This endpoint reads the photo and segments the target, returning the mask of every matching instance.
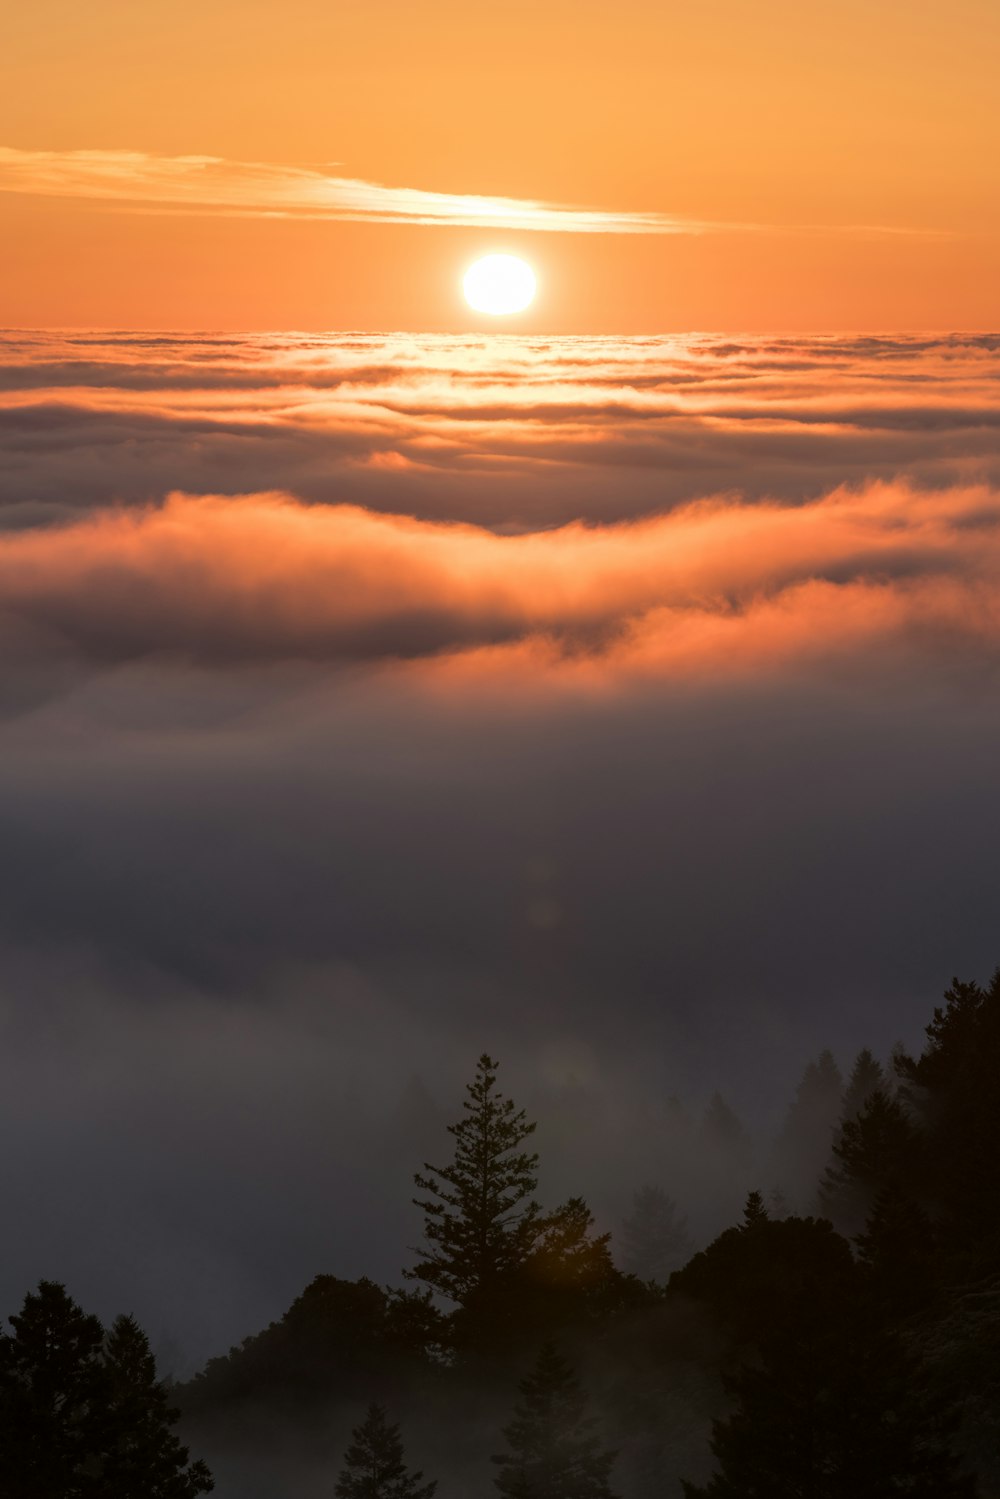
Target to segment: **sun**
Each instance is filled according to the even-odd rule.
[[[530,265],[518,257],[508,254],[490,254],[474,262],[465,273],[463,287],[467,302],[475,311],[495,315],[507,315],[525,310],[533,301],[536,291],[536,277]]]

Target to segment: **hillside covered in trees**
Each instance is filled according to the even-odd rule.
[[[282,1317],[168,1393],[156,1381],[147,1342],[133,1321],[121,1318],[109,1334],[48,1282],[29,1298],[0,1344],[0,1491],[17,1499],[176,1499],[208,1490],[210,1466],[223,1499],[281,1494],[349,1499],[427,1499],[498,1493],[509,1499],[737,1499],[748,1496],[830,1499],[996,1499],[1000,1482],[1000,969],[987,986],[955,981],[927,1027],[923,1050],[882,1062],[863,1050],[845,1078],[828,1052],[809,1065],[769,1156],[754,1160],[743,1128],[720,1096],[710,1102],[700,1132],[743,1179],[743,1216],[700,1248],[673,1180],[636,1185],[631,1209],[616,1232],[597,1224],[584,1196],[540,1202],[536,1122],[502,1090],[496,1061],[483,1054],[438,1156],[415,1170],[416,1247],[397,1287],[318,1274]]]

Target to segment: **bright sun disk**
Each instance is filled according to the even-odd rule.
[[[509,254],[492,254],[479,259],[469,267],[462,281],[466,300],[475,311],[495,315],[506,315],[522,311],[529,306],[535,296],[536,280],[533,270],[524,260]]]

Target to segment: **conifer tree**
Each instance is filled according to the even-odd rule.
[[[672,1271],[681,1267],[691,1256],[694,1246],[688,1232],[686,1219],[680,1214],[676,1202],[659,1187],[647,1184],[634,1193],[631,1213],[622,1224],[622,1266],[625,1271],[647,1281],[666,1283]]]
[[[157,1380],[155,1362],[147,1337],[133,1317],[121,1316],[114,1323],[105,1344],[97,1426],[101,1499],[191,1499],[214,1488],[212,1477],[203,1462],[188,1463],[189,1454],[171,1429],[179,1413],[170,1407],[164,1386]]]
[[[869,1048],[863,1048],[856,1057],[844,1095],[841,1116],[842,1122],[856,1118],[873,1093],[877,1091],[889,1092],[889,1082],[885,1070]]]
[[[94,1410],[100,1387],[103,1329],[97,1317],[85,1314],[58,1283],[42,1280],[36,1293],[27,1294],[21,1312],[10,1318],[14,1336],[0,1338],[0,1451],[3,1455],[0,1491],[25,1499],[72,1499],[87,1492],[86,1471],[94,1450]]]
[[[0,1494],[18,1499],[192,1499],[214,1487],[204,1463],[188,1464],[188,1455],[170,1429],[176,1418],[155,1375],[155,1362],[144,1334],[132,1318],[119,1318],[107,1338],[98,1319],[82,1312],[60,1284],[42,1281],[37,1293],[27,1295],[22,1311],[10,1319],[15,1335],[0,1339]]]
[[[493,1458],[500,1471],[494,1481],[498,1491],[508,1499],[614,1499],[608,1482],[616,1454],[602,1446],[595,1418],[588,1414],[586,1397],[572,1369],[551,1344],[544,1345],[531,1372],[520,1384],[520,1397],[511,1423],[504,1429],[509,1451]]]
[[[878,1194],[863,1233],[855,1237],[859,1260],[867,1273],[870,1302],[881,1317],[907,1317],[933,1297],[937,1269],[937,1249],[934,1225],[918,1204],[887,1189]]]
[[[429,1196],[413,1201],[425,1214],[425,1235],[429,1247],[416,1250],[421,1263],[405,1273],[461,1307],[481,1306],[492,1298],[510,1276],[523,1267],[543,1228],[542,1212],[534,1198],[538,1167],[538,1155],[521,1149],[537,1127],[496,1088],[497,1063],[483,1053],[463,1105],[466,1116],[448,1128],[455,1141],[454,1160],[447,1166],[424,1165],[424,1172],[415,1174],[416,1186]]]
[[[335,1485],[336,1499],[431,1499],[437,1487],[437,1481],[423,1482],[423,1472],[410,1472],[404,1461],[404,1452],[399,1426],[388,1424],[384,1407],[372,1402],[363,1423],[352,1430],[351,1440],[344,1457],[344,1465]]]
[[[744,1208],[743,1222],[741,1226],[743,1232],[750,1231],[761,1225],[770,1221],[770,1216],[764,1202],[762,1194],[757,1190],[753,1190],[748,1194]]]
[[[996,1104],[997,1079],[1000,1075],[1000,968],[985,987],[955,979],[926,1029],[927,1043],[919,1059],[897,1054],[894,1067],[902,1082],[901,1091],[923,1126],[918,1136],[919,1158],[914,1162],[924,1197],[934,1202],[941,1217],[943,1244],[963,1265],[962,1274],[985,1274],[996,1270],[996,1247],[1000,1240],[1000,1111]]]
[[[877,1194],[885,1189],[907,1196],[914,1168],[913,1149],[915,1129],[900,1101],[883,1090],[877,1090],[869,1096],[855,1119],[845,1119],[833,1148],[833,1161],[824,1174],[820,1189],[820,1200],[824,1210],[841,1221],[864,1220]]]
[[[974,1499],[975,1482],[959,1474],[938,1421],[915,1393],[920,1370],[892,1336],[868,1326],[862,1313],[841,1305],[835,1319],[816,1302],[791,1323],[761,1337],[753,1363],[723,1381],[735,1405],[727,1417],[713,1423],[712,1449],[718,1470],[705,1487],[683,1482],[684,1499],[768,1499],[792,1495],[831,1499]]]
[[[529,1275],[535,1280],[574,1289],[587,1289],[617,1275],[609,1249],[611,1233],[594,1234],[594,1218],[584,1198],[576,1197],[570,1199],[542,1220],[540,1236],[528,1262]]]
[[[583,1198],[572,1198],[544,1218],[541,1235],[521,1272],[510,1281],[506,1328],[493,1328],[492,1353],[501,1354],[505,1343],[507,1351],[521,1362],[526,1348],[538,1347],[539,1341],[566,1335],[571,1328],[579,1330],[628,1306],[642,1303],[648,1293],[618,1271],[610,1252],[610,1233],[596,1233],[593,1215]]]

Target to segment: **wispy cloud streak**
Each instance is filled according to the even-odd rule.
[[[78,199],[134,211],[397,224],[439,227],[480,227],[516,231],[630,235],[700,235],[716,233],[833,233],[846,235],[948,237],[943,231],[896,225],[864,224],[781,224],[707,219],[653,211],[616,210],[541,202],[537,200],[398,187],[334,174],[324,167],[234,161],[205,155],[169,157],[124,150],[32,151],[0,146],[0,192]]]
[[[0,191],[86,199],[126,205],[243,216],[284,217],[422,225],[581,233],[644,234],[696,234],[727,228],[751,228],[652,212],[631,212],[547,204],[528,199],[436,192],[338,176],[322,169],[273,164],[236,162],[209,156],[162,157],[131,151],[26,151],[0,146]]]

